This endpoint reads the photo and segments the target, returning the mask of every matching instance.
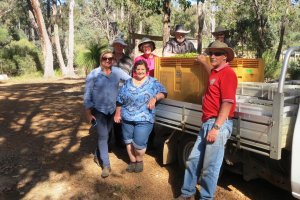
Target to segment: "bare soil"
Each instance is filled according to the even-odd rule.
[[[145,157],[145,168],[142,173],[132,174],[124,172],[128,162],[125,149],[111,145],[110,157],[112,168],[112,174],[106,179],[100,178],[101,170],[93,161],[93,154],[96,144],[96,135],[85,120],[83,113],[82,98],[84,83],[84,79],[62,80],[57,80],[21,82],[12,82],[0,83],[0,199],[45,199],[49,200],[60,199],[120,199],[124,200],[131,199],[172,199],[179,195],[183,177],[183,172],[179,168],[177,163],[166,166],[161,165],[162,155],[162,146],[163,142],[158,139],[154,150],[148,151]],[[260,200],[293,199],[289,192],[281,190],[262,180],[258,180],[247,182],[243,181],[242,177],[225,171],[219,181],[215,200],[255,199]]]

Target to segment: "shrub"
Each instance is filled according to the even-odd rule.
[[[75,63],[77,67],[85,72],[85,74],[87,74],[93,69],[98,66],[99,66],[99,58],[102,50],[106,48],[108,46],[106,45],[94,44],[90,44],[88,48],[86,49],[81,49],[77,51],[75,58]]]
[[[34,44],[30,42],[26,39],[22,39],[18,41],[14,41],[4,47],[1,52],[0,55],[2,58],[3,62],[1,63],[2,65],[2,73],[5,73],[11,76],[22,75],[26,73],[32,73],[38,71],[42,71],[41,56],[41,55],[37,48]]]
[[[11,40],[12,39],[10,35],[9,36],[9,31],[5,28],[4,27],[0,27],[0,47],[3,46],[7,45]]]
[[[291,62],[289,68],[288,66],[288,71],[290,79],[295,80],[300,80],[300,59],[299,59],[295,62]]]
[[[18,73],[17,67],[15,63],[10,59],[1,59],[0,57],[0,74],[6,74],[10,76],[16,76]]]
[[[280,75],[280,71],[281,63],[276,61],[275,60],[275,52],[271,51],[273,50],[268,50],[262,56],[265,63],[265,67],[264,71],[265,79],[270,80],[278,79]]]

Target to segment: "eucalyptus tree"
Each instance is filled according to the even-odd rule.
[[[44,55],[44,76],[45,78],[49,78],[54,77],[53,60],[53,56],[52,45],[49,36],[47,32],[43,15],[41,9],[40,4],[38,0],[30,0],[30,1],[33,11],[37,25],[39,30],[41,43],[43,55]]]
[[[69,42],[68,49],[68,62],[67,67],[68,71],[67,72],[67,76],[75,76],[74,67],[73,65],[74,61],[74,15],[75,0],[70,0],[69,5],[69,37],[68,44]]]

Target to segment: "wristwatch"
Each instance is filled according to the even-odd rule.
[[[221,127],[219,125],[215,124],[213,126],[214,129],[219,130],[220,130]]]

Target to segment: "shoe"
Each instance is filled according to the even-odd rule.
[[[141,162],[136,162],[135,169],[135,173],[138,173],[143,171],[143,161],[139,161]]]
[[[175,200],[192,200],[192,197],[184,197],[180,195],[180,196],[174,199]]]
[[[105,178],[109,176],[111,171],[111,168],[108,166],[104,167],[103,167],[101,175],[102,178]]]
[[[131,163],[127,166],[126,171],[130,173],[135,172],[136,164],[136,162],[129,162]]]

